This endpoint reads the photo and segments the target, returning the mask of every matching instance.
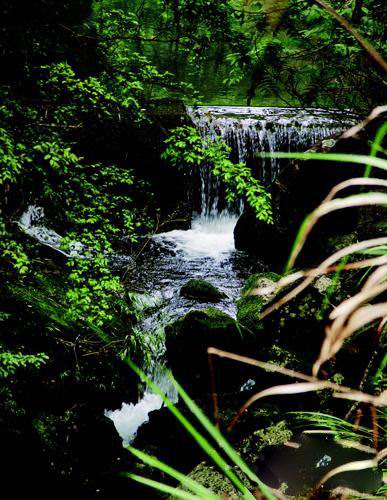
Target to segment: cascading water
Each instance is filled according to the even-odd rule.
[[[219,137],[225,141],[232,149],[237,160],[248,165],[250,161],[257,163],[257,156],[259,160],[259,167],[258,178],[267,183],[273,181],[278,174],[280,165],[277,159],[262,159],[262,153],[271,153],[281,151],[304,151],[308,148],[322,139],[338,133],[351,126],[358,121],[358,117],[350,112],[309,108],[276,108],[216,106],[201,106],[196,108],[189,107],[188,112],[193,122],[202,136],[214,140]],[[205,187],[209,191],[209,186]]]
[[[93,250],[84,246],[81,242],[75,241],[69,242],[64,249],[63,242],[64,238],[54,230],[45,226],[45,215],[44,208],[36,205],[29,205],[25,211],[21,216],[17,223],[20,229],[40,243],[51,248],[67,257],[82,259],[89,259],[93,258],[94,252]],[[110,264],[113,267],[119,267],[133,265],[133,261],[130,256],[115,254],[106,254]]]
[[[147,293],[157,298],[159,306],[151,308],[139,328],[148,337],[150,350],[153,341],[168,322],[194,308],[198,309],[208,307],[205,303],[198,304],[180,296],[180,288],[191,278],[208,279],[226,294],[226,298],[218,303],[217,307],[235,317],[235,303],[244,280],[251,272],[243,255],[234,252],[233,231],[240,211],[239,207],[227,207],[219,182],[205,165],[199,173],[201,190],[198,194],[201,204],[199,213],[194,214],[190,230],[175,230],[155,235],[152,240],[157,249],[155,253],[148,253],[133,275],[133,283]],[[219,136],[231,146],[237,161],[247,162],[263,152],[304,150],[319,140],[341,131],[356,122],[356,117],[347,113],[341,113],[317,110],[274,108],[201,107],[196,109],[188,108],[189,114],[203,137],[215,140]],[[147,388],[137,404],[123,404],[121,409],[105,412],[113,420],[124,442],[130,443],[135,437],[138,429],[142,424],[148,422],[150,413],[162,407],[162,399]],[[161,341],[157,349],[152,349],[153,361],[148,371],[149,376],[168,393],[171,400],[176,400],[176,394],[169,380],[163,373],[162,366],[165,359],[165,345]],[[265,160],[261,158],[258,162],[261,168],[256,172],[261,181],[270,182],[277,175],[280,164],[275,160]],[[254,381],[247,381],[248,387]]]
[[[22,215],[18,222],[19,227],[27,234],[43,244],[69,257],[83,258],[85,250],[82,244],[77,242],[71,243],[67,251],[63,250],[62,245],[63,237],[53,230],[46,227],[43,223],[45,214],[43,208],[35,205],[30,205]]]

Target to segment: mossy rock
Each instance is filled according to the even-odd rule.
[[[244,333],[235,320],[225,313],[212,307],[199,310],[193,310],[166,327],[166,344],[169,363],[177,379],[183,383],[189,384],[191,389],[205,385],[206,389],[209,389],[209,377],[207,348],[211,346],[229,351],[240,352],[245,346]],[[226,373],[222,373],[221,382],[225,382],[227,378],[233,383],[237,379],[236,370],[230,370]]]
[[[191,311],[166,327],[167,342],[172,338],[180,338],[185,337],[188,341],[188,336],[195,336],[194,341],[197,342],[204,338],[213,340],[217,339],[224,340],[224,336],[240,336],[239,328],[235,320],[222,311],[213,307],[209,307],[204,309]]]
[[[290,440],[293,434],[285,420],[282,420],[266,428],[257,430],[243,440],[240,446],[240,452],[245,460],[252,465],[260,458],[262,451],[271,446],[279,446]]]
[[[217,495],[221,498],[226,498],[229,500],[235,500],[244,497],[233,485],[230,480],[215,467],[205,462],[202,462],[189,473],[187,477],[197,482]],[[242,481],[249,486],[247,478],[242,478]],[[176,500],[177,496],[171,496],[169,500]],[[178,488],[186,491],[185,487],[182,486]]]
[[[276,282],[281,278],[277,273],[267,272],[269,273],[256,273],[249,277],[241,291],[241,297],[237,302],[237,319],[240,324],[252,333],[259,333],[263,331],[264,326],[260,319],[261,312],[265,305],[271,301],[275,296],[277,292]]]
[[[324,276],[317,280],[314,284],[303,291],[291,300],[269,315],[263,320],[265,330],[275,332],[276,340],[276,344],[281,346],[284,349],[295,353],[297,357],[302,357],[306,364],[304,369],[309,370],[313,361],[317,356],[320,350],[322,342],[325,336],[325,324],[324,319],[331,307],[331,303],[338,292],[338,288],[333,292],[331,288],[333,283],[331,279]]]
[[[255,296],[264,298],[265,297],[271,297],[276,291],[276,287],[275,283],[282,277],[278,274],[273,272],[264,272],[262,273],[256,273],[252,275],[247,279],[245,284],[242,289],[241,293],[242,297],[248,296],[253,294]]]
[[[210,283],[202,279],[191,279],[180,289],[180,295],[186,298],[204,302],[218,302],[223,299],[227,297],[225,293],[221,292],[220,290]]]

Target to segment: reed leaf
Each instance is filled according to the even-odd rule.
[[[371,468],[377,467],[379,463],[387,456],[387,448],[378,453],[374,459],[355,461],[344,464],[333,469],[326,473],[319,481],[315,487],[315,490],[319,489],[326,482],[333,477],[339,474],[346,472],[350,472],[363,470]]]
[[[297,235],[286,267],[286,272],[292,268],[297,257],[301,251],[310,232],[321,217],[338,210],[363,206],[378,205],[387,205],[387,194],[374,192],[370,192],[353,195],[343,198],[334,199],[321,204],[305,218]]]
[[[179,394],[189,409],[207,431],[235,464],[250,480],[258,485],[261,491],[267,499],[271,499],[275,500],[276,496],[273,495],[271,491],[257,476],[248,466],[241,457],[227,441],[218,429],[208,418],[172,376],[170,377]]]
[[[138,458],[143,462],[149,465],[154,468],[158,469],[177,480],[184,486],[200,497],[205,499],[212,500],[219,500],[219,496],[209,490],[196,481],[181,473],[180,472],[154,457],[135,448],[130,446],[126,447],[132,454]]]
[[[206,497],[199,497],[190,493],[157,481],[141,476],[131,473],[125,473],[124,475],[129,478],[144,485],[148,486],[159,491],[163,493],[167,493],[183,500],[199,500]]]
[[[163,391],[136,365],[128,358],[125,359],[127,363],[137,374],[155,393],[160,395],[167,407],[171,412],[195,440],[198,444],[207,454],[220,469],[222,472],[234,485],[242,494],[244,498],[252,500],[254,497],[239,478],[232,470],[229,465],[217,451],[202,434],[199,433],[196,429],[180,411],[167,397]]]

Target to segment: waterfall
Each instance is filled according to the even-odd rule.
[[[275,107],[269,108],[251,107],[211,106],[201,106],[196,108],[188,107],[188,113],[203,138],[214,140],[220,137],[232,148],[234,160],[245,163],[252,168],[255,176],[266,184],[272,182],[278,174],[281,166],[280,160],[273,158],[263,158],[261,153],[270,153],[282,151],[304,151],[320,140],[341,132],[358,121],[358,116],[350,112],[309,108],[283,108]],[[221,200],[219,181],[213,177],[207,167],[200,172],[201,184],[201,213],[207,215],[214,215],[218,213]]]
[[[153,235],[154,242],[168,251],[159,253],[157,273],[154,274],[154,263],[151,259],[148,265],[152,268],[151,276],[159,280],[151,284],[151,291],[163,292],[168,320],[183,314],[192,308],[192,304],[180,296],[180,287],[190,278],[211,278],[224,285],[224,290],[234,308],[242,283],[238,281],[231,258],[235,249],[233,232],[241,206],[231,207],[225,203],[223,186],[206,165],[199,172],[200,177],[199,210],[193,217],[191,229],[178,229]],[[275,159],[256,158],[259,154],[267,152],[304,150],[319,140],[342,131],[357,121],[354,115],[318,110],[275,108],[202,107],[187,109],[201,136],[214,140],[219,136],[233,149],[233,159],[250,165],[251,160],[254,174],[266,183],[272,181],[278,173],[281,164]],[[123,403],[120,409],[106,410],[105,415],[112,419],[124,443],[131,443],[135,438],[139,427],[147,423],[153,412],[162,408],[164,402],[148,387],[136,403]],[[155,352],[152,368],[148,375],[158,386],[163,388],[173,402],[177,401],[177,395],[173,386],[163,370],[161,353]],[[142,326],[146,333],[161,323],[157,309]],[[253,387],[254,381],[249,379],[240,389],[246,391]],[[205,305],[195,304],[196,309]]]

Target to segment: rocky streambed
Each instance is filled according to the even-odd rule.
[[[150,300],[139,328],[145,335],[152,355],[146,371],[162,387],[173,401],[180,405],[176,394],[162,371],[166,366],[208,415],[214,415],[212,392],[215,383],[219,408],[215,411],[219,426],[242,455],[265,482],[278,489],[285,482],[290,495],[305,495],[326,472],[349,461],[370,458],[367,452],[344,447],[325,435],[310,437],[299,433],[311,426],[292,412],[346,415],[348,404],[332,399],[326,391],[295,396],[287,395],[267,398],[244,414],[231,433],[227,435],[227,428],[243,403],[254,394],[269,387],[294,381],[283,374],[258,369],[220,358],[213,360],[213,377],[209,369],[207,347],[214,347],[275,364],[280,367],[310,374],[324,337],[324,313],[348,295],[353,285],[350,280],[321,277],[295,299],[262,320],[262,310],[277,301],[285,292],[277,287],[291,242],[300,221],[322,198],[327,188],[357,172],[356,168],[327,173],[326,165],[313,165],[313,173],[306,163],[289,167],[271,184],[275,206],[275,226],[267,228],[256,222],[247,208],[241,216],[225,209],[217,210],[222,204],[214,191],[216,187],[206,171],[201,179],[207,194],[202,196],[202,213],[194,215],[190,229],[177,229],[156,235],[139,261],[129,283]],[[137,404],[125,402],[121,408],[106,413],[114,422],[123,440],[156,455],[218,493],[237,498],[238,494],[222,475],[209,463],[162,403],[161,399],[146,388]],[[357,387],[369,362],[363,338],[359,337],[344,347],[322,371],[322,378]],[[357,213],[353,216],[340,218],[322,228],[327,253],[344,244],[336,238],[347,227],[346,241],[355,241],[366,228],[369,215]],[[345,486],[371,493],[381,484],[381,471],[367,471],[353,475],[348,474],[327,484],[328,489]],[[236,120],[237,116],[209,119],[201,110],[199,124],[203,130],[215,134],[218,127],[223,137],[242,141],[242,134],[228,131],[229,120]],[[364,143],[351,139],[350,144],[335,139],[319,143],[323,150],[344,151]],[[314,255],[315,263],[324,251],[314,252],[317,244],[316,239],[306,255]],[[250,122],[244,133],[249,138]]]

